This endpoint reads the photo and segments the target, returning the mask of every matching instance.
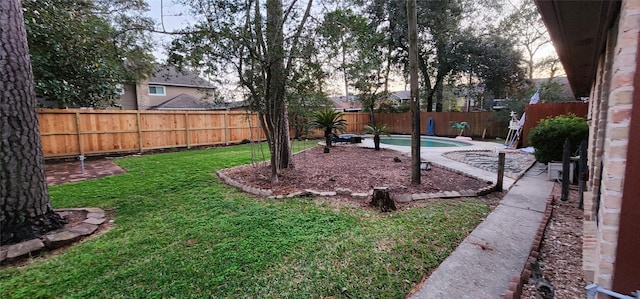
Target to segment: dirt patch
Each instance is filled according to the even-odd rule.
[[[331,149],[330,153],[323,153],[323,147],[315,147],[297,154],[293,156],[294,167],[282,170],[277,183],[271,183],[270,178],[270,168],[268,164],[264,163],[233,168],[224,171],[225,175],[239,182],[256,188],[273,190],[273,195],[284,195],[307,189],[318,191],[334,191],[339,188],[349,189],[353,192],[366,193],[374,187],[389,186],[391,194],[416,193],[434,193],[446,191],[477,190],[487,186],[492,183],[432,165],[430,171],[421,171],[421,184],[417,185],[411,184],[411,158],[392,150],[384,149],[377,151],[365,148],[346,146],[339,146]]]

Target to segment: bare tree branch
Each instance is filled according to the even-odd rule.
[[[289,56],[285,65],[285,73],[288,74],[292,66],[292,63],[294,50],[298,45],[299,39],[301,35],[305,25],[306,21],[309,17],[313,1],[314,0],[309,0],[303,17],[294,35],[293,41],[290,46]]]

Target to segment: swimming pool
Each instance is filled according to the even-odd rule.
[[[441,138],[425,137],[421,137],[421,147],[459,147],[470,146],[473,144],[457,140]],[[397,136],[392,137],[381,137],[381,143],[393,145],[406,146],[411,146],[411,137]]]

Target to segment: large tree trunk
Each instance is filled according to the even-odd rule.
[[[280,152],[280,163],[279,168],[287,168],[292,167],[292,161],[291,154],[292,156],[291,147],[290,128],[288,107],[288,103],[285,97],[285,87],[283,82],[282,86],[282,90],[283,98],[282,97],[283,105],[283,126],[282,131],[283,133],[280,137],[282,145]]]
[[[285,97],[285,86],[287,78],[285,67],[285,58],[283,28],[283,5],[282,0],[267,0],[266,5],[266,31],[267,59],[268,63],[267,76],[266,100],[267,104],[267,117],[272,123],[272,143],[270,143],[272,156],[271,161],[272,174],[271,181],[278,182],[277,173],[279,169],[289,167],[291,163],[291,153],[287,103]]]
[[[2,0],[0,6],[0,161],[0,244],[5,245],[37,237],[48,231],[59,228],[63,225],[64,221],[58,214],[54,213],[50,201],[44,171],[44,161],[40,138],[32,73],[20,0]]]
[[[433,90],[431,84],[429,73],[429,69],[427,63],[422,57],[418,56],[418,68],[423,78],[423,87],[426,94],[426,112],[433,112]]]

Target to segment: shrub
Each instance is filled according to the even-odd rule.
[[[365,126],[365,132],[374,135],[374,148],[376,151],[380,150],[380,135],[383,135],[390,136],[388,132],[387,131],[387,125],[385,124],[381,124],[377,123],[379,124],[370,124]]]
[[[571,114],[568,115],[562,115],[552,118],[548,118],[540,121],[538,125],[531,130],[529,136],[529,143],[536,149],[535,154],[536,159],[543,164],[551,161],[562,161],[563,144],[568,137],[571,144],[571,151],[575,152],[579,146],[582,140],[586,140],[588,136],[589,127],[585,119]]]
[[[344,113],[333,110],[328,109],[323,111],[316,111],[312,116],[312,121],[309,127],[323,130],[325,139],[326,148],[331,147],[332,133],[335,132],[345,132],[347,128],[346,120],[342,119]]]

